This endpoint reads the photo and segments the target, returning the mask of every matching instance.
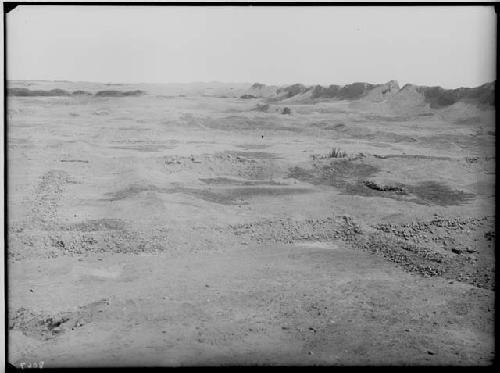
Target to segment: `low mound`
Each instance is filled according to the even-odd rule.
[[[145,92],[140,90],[128,91],[123,91],[108,90],[104,91],[98,91],[95,95],[95,96],[100,97],[117,97],[136,96],[140,96],[144,94],[145,94]]]
[[[8,96],[31,97],[37,97],[41,96],[45,97],[64,96],[68,96],[72,94],[67,91],[60,89],[53,89],[48,91],[38,90],[30,90],[26,88],[8,88],[7,93]]]
[[[310,90],[312,90],[312,87],[307,87],[302,84],[295,84],[285,87],[279,88],[276,92],[278,96],[283,96],[283,98],[290,98],[300,94],[302,94]]]
[[[92,93],[87,91],[81,90],[77,90],[72,92],[72,95],[92,95]]]
[[[254,83],[249,89],[245,91],[241,98],[268,98],[276,96],[277,92],[277,87],[275,86],[268,86],[264,84],[258,83]]]

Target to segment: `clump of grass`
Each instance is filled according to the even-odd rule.
[[[329,153],[320,155],[318,154],[313,154],[312,157],[313,160],[322,159],[339,159],[354,160],[366,157],[364,153],[350,154],[340,149],[341,148],[334,147]]]
[[[339,148],[334,147],[327,155],[326,158],[345,158],[349,155],[347,153],[343,151]]]

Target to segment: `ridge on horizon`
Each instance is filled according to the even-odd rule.
[[[217,84],[222,85],[253,85],[257,84],[266,86],[267,87],[287,87],[295,85],[300,85],[306,87],[327,87],[335,85],[340,87],[344,87],[353,84],[385,85],[383,84],[395,83],[402,89],[407,86],[411,86],[433,88],[439,88],[447,90],[462,89],[469,89],[478,88],[488,84],[492,84],[496,83],[496,80],[488,81],[478,85],[472,86],[467,86],[463,85],[454,87],[444,87],[440,85],[432,85],[407,82],[400,86],[398,80],[390,80],[384,83],[374,83],[366,81],[354,81],[350,83],[341,84],[331,83],[326,83],[306,84],[297,82],[291,83],[270,84],[259,81],[252,82],[230,82],[214,80],[208,81],[174,82],[134,82],[112,81],[71,80],[65,79],[6,79],[6,82],[39,82],[82,83],[111,85],[194,85],[198,84],[203,85]]]

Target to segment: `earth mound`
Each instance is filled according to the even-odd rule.
[[[72,95],[76,96],[87,95],[92,95],[92,93],[84,90],[77,90],[72,92]]]
[[[396,111],[405,111],[409,112],[437,110],[442,110],[454,107],[463,107],[465,104],[469,111],[475,108],[489,109],[493,108],[495,101],[495,82],[490,82],[475,88],[445,89],[437,86],[433,87],[419,86],[411,84],[407,84],[400,90],[391,96],[388,102],[391,108]]]
[[[283,98],[290,98],[306,92],[312,89],[312,87],[308,87],[302,84],[296,84],[280,88],[276,92],[278,96],[283,96]]]
[[[68,96],[72,94],[67,91],[60,89],[54,89],[46,91],[40,90],[32,90],[25,88],[8,88],[7,93],[8,96],[31,97],[44,96],[44,97],[61,96]]]
[[[417,91],[421,93],[429,104],[431,108],[439,108],[449,106],[459,102],[465,102],[475,104],[479,106],[493,106],[495,102],[495,82],[490,82],[475,88],[468,88],[446,89],[439,87],[424,87],[426,86],[417,87]]]
[[[445,89],[439,86],[431,87],[407,84],[401,89],[397,81],[392,80],[384,84],[374,84],[363,82],[357,82],[341,86],[332,84],[326,87],[320,85],[312,86],[306,86],[302,84],[295,84],[278,88],[271,100],[295,103],[313,103],[319,100],[339,100],[357,101],[367,103],[377,103],[386,102],[390,108],[399,111],[409,110],[413,112],[428,111],[432,109],[442,109],[458,103],[464,103],[484,108],[492,107],[495,103],[495,82],[490,82],[474,88]],[[256,82],[251,89],[263,89],[262,85]],[[252,94],[256,97],[264,97],[259,94]]]
[[[341,86],[337,85],[331,85],[328,87],[324,87],[320,85],[316,85],[313,89],[312,91],[311,98],[315,99],[318,98],[335,98],[338,94],[341,89]]]
[[[275,86],[269,86],[264,84],[258,83],[254,83],[249,89],[245,91],[241,98],[268,98],[276,96],[277,92],[277,87]]]
[[[100,97],[117,97],[136,96],[140,96],[144,94],[145,94],[145,92],[141,90],[127,91],[123,91],[108,90],[104,91],[98,91],[95,95],[95,96]]]
[[[257,98],[256,96],[248,94],[245,94],[239,97],[242,99],[252,99]]]
[[[392,80],[387,83],[379,85],[369,91],[364,98],[365,100],[375,102],[383,102],[397,94],[400,90],[398,82],[394,80]]]

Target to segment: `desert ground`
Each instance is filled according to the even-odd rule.
[[[282,365],[490,365],[494,359],[495,233],[495,108],[463,101],[433,108],[414,91],[388,99],[384,94],[402,91],[392,83],[377,94],[341,99],[311,96],[306,89],[275,97],[275,89],[262,85],[207,83],[179,85],[118,85],[72,82],[12,81],[8,87],[46,91],[57,89],[79,92],[69,95],[9,95],[7,108],[8,202],[8,361],[17,366],[35,365],[47,367],[85,366]],[[118,97],[97,91],[142,91]]]

